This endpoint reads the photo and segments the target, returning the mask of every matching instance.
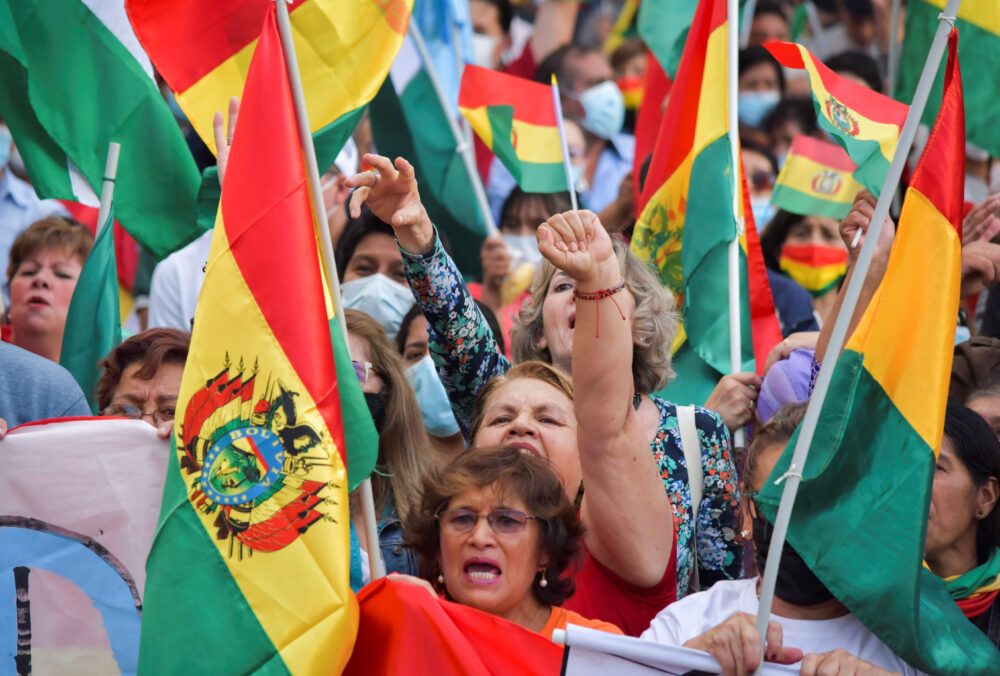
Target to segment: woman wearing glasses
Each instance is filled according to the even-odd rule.
[[[379,436],[378,463],[371,476],[376,512],[379,516],[379,546],[388,571],[415,574],[417,569],[414,555],[403,546],[401,519],[418,506],[421,483],[431,464],[431,448],[414,392],[405,375],[402,359],[378,322],[360,311],[347,309],[345,313],[350,349],[356,372]],[[359,522],[354,524],[363,550],[369,551],[364,529]],[[352,497],[351,515],[360,516],[360,504],[356,510]]]
[[[589,619],[559,606],[574,592],[573,566],[579,557],[582,527],[573,505],[565,495],[560,479],[546,460],[518,448],[508,447],[472,449],[455,459],[446,469],[425,480],[421,508],[407,524],[411,546],[420,554],[422,577],[431,580],[430,588],[450,600],[493,614],[550,638],[554,629],[564,628],[568,622],[621,634],[621,630],[610,623]],[[428,586],[424,580],[407,580]]]

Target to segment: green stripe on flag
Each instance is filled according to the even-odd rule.
[[[97,363],[122,341],[118,285],[113,232],[113,210],[111,210],[82,269],[72,296],[66,319],[60,356],[60,364],[70,372],[82,389],[93,412],[99,414],[94,390],[100,376]]]
[[[775,185],[771,198],[771,204],[787,211],[802,215],[811,215],[839,219],[843,219],[850,210],[852,204],[823,199],[814,195],[810,195],[790,186],[779,184]]]
[[[789,525],[787,540],[831,592],[894,652],[916,668],[930,672],[967,675],[995,673],[1000,655],[982,633],[972,627],[946,592],[942,581],[923,569],[922,563],[930,492],[935,467],[933,451],[907,421],[878,382],[864,368],[861,354],[846,349],[840,356],[817,425]],[[783,488],[773,480],[787,472],[799,433],[795,433],[757,498],[764,514],[773,524]],[[912,590],[921,589],[918,607]],[[969,631],[953,631],[946,628],[968,627]]]
[[[959,32],[959,56],[962,66],[962,76],[966,118],[966,137],[968,141],[985,150],[995,157],[1000,157],[1000,126],[996,123],[1000,114],[1000,97],[996,96],[997,66],[1000,62],[1000,36],[962,19],[956,19],[955,25]],[[906,9],[906,37],[902,46],[895,98],[905,103],[911,101],[934,34],[937,28],[940,9],[923,0],[911,0]],[[941,103],[946,53],[944,55],[922,117],[924,124],[933,125]],[[1000,12],[994,2],[992,7],[983,11]]]
[[[167,673],[165,665],[177,665],[179,651],[187,653],[192,673],[285,676],[289,672],[246,599],[188,499],[178,466],[176,442],[171,445],[171,458],[167,469],[160,520],[147,561],[147,580],[157,579],[157,584],[146,586],[143,603],[146,608],[157,608],[159,612],[144,615],[139,654],[141,674]],[[212,645],[202,645],[206,626],[211,626]]]
[[[524,192],[539,193],[562,192],[567,190],[565,169],[562,163],[543,163],[521,162],[521,169],[522,173],[521,180]]]
[[[691,347],[690,342],[685,342],[672,357],[672,367],[676,375],[667,387],[655,393],[678,405],[687,405],[691,404],[702,405],[707,401],[723,374],[709,366]]]
[[[690,342],[696,352],[711,366],[722,373],[730,373],[730,342],[728,252],[729,244],[737,235],[731,196],[733,188],[729,135],[723,135],[700,152],[692,163],[681,253],[685,293],[683,322]],[[750,311],[746,257],[741,248],[740,253],[741,343],[743,358],[743,370],[755,371]]]
[[[77,200],[69,180],[67,158],[77,166],[93,190],[99,193],[109,141],[118,141],[122,146],[115,196],[117,217],[134,238],[160,258],[188,243],[202,233],[195,225],[195,204],[199,183],[197,168],[177,124],[153,81],[123,44],[81,0],[52,0],[31,2],[0,0],[0,114],[9,126],[37,191],[43,196]]]
[[[345,453],[348,476],[349,491],[352,491],[371,474],[376,465],[378,453],[378,434],[368,407],[337,319],[329,321],[332,346],[337,376],[337,386],[346,448]]]
[[[454,260],[462,271],[471,277],[477,277],[481,271],[480,249],[485,236],[485,225],[477,203],[473,187],[442,108],[425,70],[419,69],[406,83],[402,92],[396,91],[392,77],[387,78],[370,105],[370,116],[374,141],[380,151],[390,157],[403,156],[414,165],[419,184],[421,199],[432,221],[449,242]]]
[[[849,135],[832,123],[824,116],[819,101],[814,97],[813,101],[817,114],[818,126],[829,134],[846,150],[848,155],[858,166],[853,175],[861,184],[875,195],[878,196],[882,188],[890,163],[882,153],[881,145],[876,140],[862,140]]]

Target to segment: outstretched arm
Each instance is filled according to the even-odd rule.
[[[578,294],[593,294],[618,287],[624,280],[610,237],[594,213],[583,210],[556,215],[539,227],[537,235],[541,254],[576,281],[577,301],[572,355],[579,452],[584,484],[582,518],[586,527],[585,544],[595,558],[627,582],[649,588],[661,582],[672,553],[673,525],[672,511],[645,434],[633,405],[632,356],[633,352],[632,321],[635,305],[627,286],[600,300],[584,300]]]

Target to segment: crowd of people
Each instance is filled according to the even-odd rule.
[[[757,634],[758,589],[773,526],[757,507],[756,497],[801,420],[825,352],[846,277],[857,263],[856,233],[867,234],[876,200],[862,191],[844,220],[774,208],[769,202],[776,176],[796,135],[823,138],[805,76],[782,68],[760,43],[792,39],[792,2],[759,0],[739,66],[739,131],[750,198],[783,337],[757,373],[721,374],[708,400],[670,402],[671,358],[680,319],[677,300],[628,248],[637,216],[633,202],[635,107],[622,93],[644,76],[645,52],[641,39],[612,35],[621,2],[469,0],[474,64],[546,82],[558,75],[572,174],[582,208],[572,211],[569,193],[533,193],[487,152],[477,159],[499,234],[482,243],[478,279],[455,265],[447,232],[437,230],[421,200],[422,181],[409,160],[382,156],[365,120],[323,177],[324,200],[343,295],[350,356],[379,437],[377,470],[372,476],[379,542],[369,542],[360,507],[352,494],[352,587],[371,582],[371,557],[379,555],[395,583],[424,586],[432,596],[491,613],[546,637],[571,623],[711,653],[727,675],[750,673],[762,660],[801,665],[801,674],[919,673],[864,626],[786,543],[766,637]],[[952,384],[928,517],[925,559],[969,620],[1000,648],[1000,332],[993,285],[1000,281],[1000,162],[968,146],[961,313],[958,319]],[[7,258],[0,364],[0,441],[11,427],[42,419],[93,415],[80,386],[58,365],[70,300],[95,237],[56,202],[37,199],[0,125],[0,256]],[[158,263],[146,295],[126,324],[135,330],[102,360],[95,398],[99,414],[144,420],[170,437],[212,232]],[[800,37],[834,72],[885,94],[888,43],[892,33],[886,0],[815,0],[821,31]],[[787,246],[844,261],[831,284],[785,262]],[[877,285],[893,236],[886,227],[866,287]],[[238,113],[238,101],[216,121],[217,138]],[[750,426],[749,447],[734,448],[732,432]],[[227,146],[219,143],[219,174],[224,177]]]

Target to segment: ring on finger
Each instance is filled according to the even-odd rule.
[[[230,135],[226,137],[226,143],[227,145],[231,145],[232,141],[232,136]]]
[[[380,171],[376,168],[370,168],[366,171],[373,174],[375,178],[376,182],[380,177]]]

